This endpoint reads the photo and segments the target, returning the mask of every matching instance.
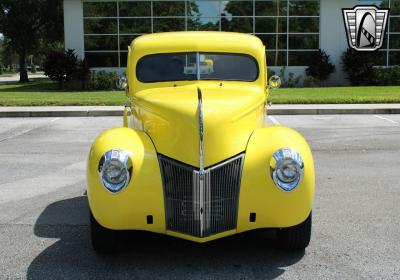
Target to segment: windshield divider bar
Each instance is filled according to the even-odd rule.
[[[196,54],[196,79],[199,81],[201,77],[200,76],[200,54],[198,51]]]

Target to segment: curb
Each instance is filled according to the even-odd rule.
[[[123,116],[123,110],[112,110],[114,111],[106,110],[97,110],[95,111],[0,111],[0,118],[17,118],[40,117],[92,117],[113,116]]]
[[[337,115],[368,114],[400,114],[400,108],[358,108],[360,109],[354,108],[331,108],[317,109],[311,108],[309,109],[269,109],[267,114],[274,115]]]
[[[102,109],[101,107],[86,109],[81,109],[78,107],[74,110],[66,110],[61,108],[51,109],[23,109],[19,110],[14,108],[13,110],[7,110],[7,106],[0,110],[0,118],[17,118],[40,117],[100,117],[123,116],[123,108]],[[386,107],[372,108],[312,108],[268,108],[268,115],[322,115],[359,114],[400,114],[400,107],[396,108],[391,107],[385,108]]]

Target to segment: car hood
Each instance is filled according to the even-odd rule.
[[[148,89],[135,93],[132,104],[132,112],[141,122],[143,129],[151,138],[158,153],[199,168],[200,154],[198,87],[202,93],[203,120],[204,130],[204,167],[210,166],[245,151],[248,140],[254,130],[263,125],[265,98],[265,92],[260,87],[245,83],[234,83],[234,85],[210,84],[199,82],[189,85]]]

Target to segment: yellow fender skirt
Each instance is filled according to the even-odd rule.
[[[247,147],[242,177],[239,202],[238,223],[237,231],[242,232],[248,230],[259,228],[281,228],[293,226],[301,223],[307,218],[312,208],[314,193],[315,177],[313,159],[309,146],[301,135],[290,128],[274,126],[275,127],[265,127],[257,130],[252,134]],[[299,186],[291,192],[285,192],[277,187],[272,180],[270,173],[270,162],[274,152],[282,148],[292,148],[300,154],[304,161],[304,177]],[[253,222],[250,221],[250,213],[256,213],[256,220]]]

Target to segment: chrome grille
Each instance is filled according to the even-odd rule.
[[[160,155],[159,158],[163,180],[166,214],[166,223],[167,229],[173,231],[199,237],[204,237],[226,231],[231,230],[236,228],[237,218],[238,200],[242,168],[244,156],[243,154],[204,170],[204,174],[200,174],[199,169],[190,166]]]

